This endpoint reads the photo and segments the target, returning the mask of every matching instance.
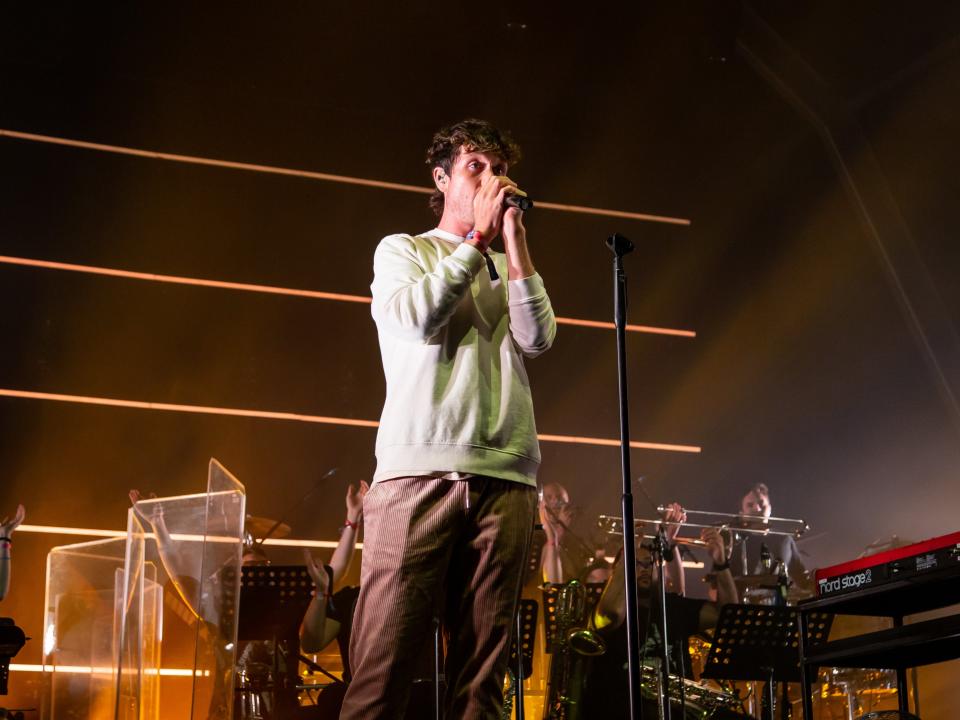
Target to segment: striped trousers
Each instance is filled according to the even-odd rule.
[[[449,480],[426,477],[406,477],[377,482],[364,498],[364,548],[362,558],[361,583],[350,643],[352,678],[340,716],[341,720],[402,719],[409,695],[417,655],[428,649],[435,616],[441,617],[447,630],[445,717],[450,720],[499,718],[508,651],[535,515],[537,496],[534,487],[490,477]]]

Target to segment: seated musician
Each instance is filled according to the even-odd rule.
[[[692,675],[688,647],[688,637],[717,625],[720,605],[737,602],[737,592],[727,561],[726,547],[721,532],[712,528],[704,529],[701,534],[713,561],[718,585],[718,602],[689,599],[683,596],[685,585],[680,555],[674,542],[685,515],[678,504],[669,505],[665,516],[667,541],[670,545],[665,566],[665,576],[667,592],[667,627],[671,650],[671,673],[688,677]],[[583,703],[593,717],[624,717],[629,706],[629,683],[627,671],[627,651],[625,594],[622,562],[619,557],[612,575],[594,612],[594,626],[606,640],[606,654],[593,658],[583,695]],[[641,664],[650,664],[662,654],[657,620],[660,616],[654,559],[648,547],[641,544],[636,555]],[[648,717],[656,717],[655,697],[648,687],[644,692],[644,710]]]

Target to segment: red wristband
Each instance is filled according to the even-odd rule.
[[[356,522],[352,522],[348,517],[347,519],[345,519],[344,527],[346,528],[348,527],[352,529],[358,529],[360,523]]]

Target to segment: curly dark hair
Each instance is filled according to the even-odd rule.
[[[499,155],[509,166],[518,163],[521,156],[519,147],[508,133],[499,130],[487,121],[476,119],[466,119],[443,128],[434,135],[426,155],[426,163],[432,169],[439,166],[446,174],[450,173],[454,161],[461,151],[491,153]],[[439,218],[442,214],[444,207],[444,194],[435,189],[429,200],[430,207]]]

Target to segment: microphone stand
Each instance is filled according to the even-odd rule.
[[[624,570],[630,713],[631,719],[636,720],[641,716],[641,680],[635,545],[634,505],[631,485],[629,428],[625,336],[627,301],[623,257],[634,249],[633,242],[616,232],[606,240],[607,247],[614,253],[614,310],[616,334],[618,369],[620,429],[621,439],[623,554]]]
[[[660,717],[666,720],[671,720],[670,690],[670,669],[668,629],[666,599],[665,567],[666,561],[665,556],[668,545],[665,532],[665,524],[661,523],[652,542],[652,551],[655,564],[658,569],[657,590],[660,608],[660,615],[659,619],[662,651],[661,658],[661,689],[658,699],[660,707]]]
[[[658,569],[658,578],[655,589],[659,599],[660,615],[658,619],[662,645],[661,662],[662,677],[660,694],[658,694],[659,716],[662,720],[670,720],[672,711],[670,703],[670,665],[667,612],[666,605],[666,588],[665,567],[668,561],[666,554],[670,546],[666,536],[666,522],[660,522],[657,532],[651,542],[651,550],[654,561]],[[653,500],[643,485],[645,477],[641,476],[637,480],[637,486],[649,504],[659,513],[661,509]],[[683,690],[683,668],[681,665],[680,680],[681,693]],[[683,712],[684,700],[681,694],[681,712]]]
[[[274,532],[282,525],[286,517],[304,502],[311,495],[319,488],[322,482],[335,474],[339,468],[333,467],[325,473],[309,488],[307,492],[303,495],[281,515],[281,519],[277,520],[262,538],[255,539],[256,544],[262,546],[263,542],[271,537]]]

